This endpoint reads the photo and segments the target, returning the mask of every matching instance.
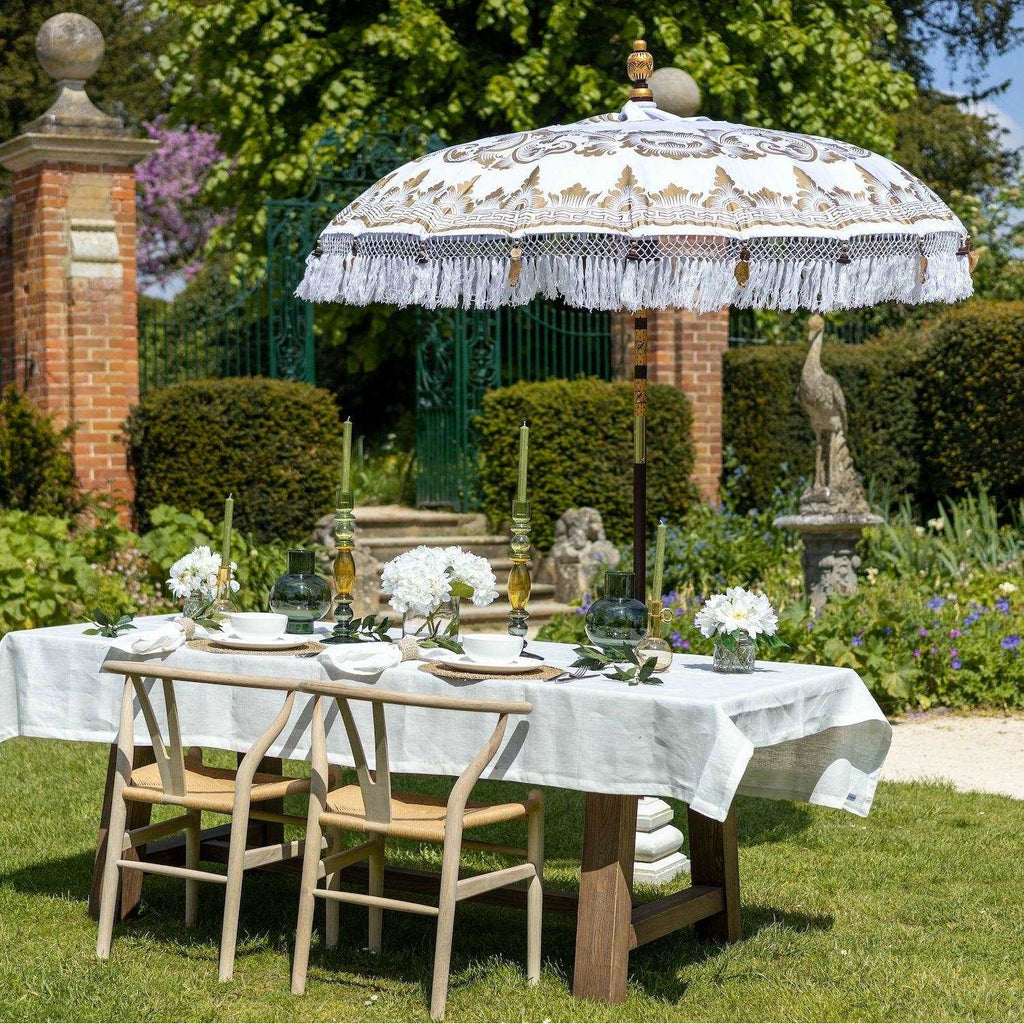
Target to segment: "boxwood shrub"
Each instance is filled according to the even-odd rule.
[[[738,482],[738,497],[749,506],[765,507],[781,478],[813,473],[814,435],[796,394],[806,349],[800,345],[744,347],[726,352],[723,367],[723,442],[732,447],[737,464],[746,467],[745,477]],[[846,396],[850,431],[850,445],[856,467],[863,477],[895,495],[908,494],[918,498],[922,489],[920,457],[921,438],[916,396],[921,353],[908,337],[894,336],[859,346],[826,343],[822,356],[823,367],[838,380]]]
[[[66,515],[75,511],[82,505],[68,443],[74,428],[56,429],[52,420],[37,409],[28,398],[13,387],[7,387],[0,395],[0,509],[10,509],[48,515]]]
[[[960,492],[982,483],[1000,502],[1024,498],[1024,302],[978,302],[952,309],[936,323],[922,366],[919,409],[922,425],[922,456],[927,479],[937,495]]]
[[[822,364],[840,383],[847,398],[853,459],[862,476],[893,497],[906,495],[930,509],[939,499],[984,485],[1001,503],[1024,496],[1024,302],[970,302],[945,311],[930,321],[890,330],[866,345],[826,345]],[[795,396],[806,348],[786,345],[741,348],[729,351],[724,358],[723,436],[745,473],[738,486],[741,500],[761,508],[767,503],[780,476],[812,472],[813,435]]]
[[[556,519],[569,508],[587,505],[600,510],[609,539],[623,546],[631,540],[633,470],[632,383],[610,383],[591,378],[515,384],[486,393],[477,423],[481,440],[481,479],[484,510],[495,525],[508,519],[515,486],[520,424],[525,420],[530,426],[529,491],[533,509],[533,542],[544,551],[551,547]],[[697,497],[690,479],[694,459],[691,406],[684,395],[670,386],[651,385],[648,427],[648,522],[651,530],[660,515],[674,522]]]
[[[131,413],[127,425],[131,462],[136,484],[136,514],[141,528],[148,526],[148,511],[161,504],[199,510],[216,523],[221,520],[224,497],[234,495],[234,520],[237,527],[261,540],[300,541],[308,536],[318,518],[332,507],[341,457],[342,428],[333,396],[327,391],[302,383],[260,378],[229,378],[178,383],[148,393]]]

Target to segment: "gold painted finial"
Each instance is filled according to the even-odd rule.
[[[654,58],[647,49],[646,40],[639,39],[634,42],[634,47],[627,59],[627,76],[633,84],[629,97],[630,101],[650,101],[654,98],[648,82],[654,68]]]

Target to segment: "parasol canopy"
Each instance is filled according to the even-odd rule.
[[[319,235],[296,295],[317,302],[490,308],[525,304],[540,295],[584,308],[634,311],[634,467],[633,549],[636,597],[645,599],[646,551],[647,310],[672,306],[705,313],[728,306],[826,311],[892,302],[953,302],[970,296],[974,254],[962,223],[931,189],[892,161],[857,146],[829,139],[674,114],[657,109],[648,83],[654,64],[645,42],[637,39],[626,63],[631,97],[619,113],[457,145],[409,162],[382,179],[344,208]]]
[[[727,306],[827,311],[894,301],[913,303],[960,300],[971,294],[968,235],[958,218],[930,188],[891,160],[842,141],[661,112],[651,101],[628,101],[620,113],[457,145],[413,160],[386,176],[343,209],[322,232],[296,294],[302,299],[360,304],[375,302],[432,307],[520,305],[541,294],[580,307],[610,310],[677,307],[706,312]]]

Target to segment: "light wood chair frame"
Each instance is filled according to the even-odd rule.
[[[456,902],[481,893],[525,881],[527,885],[527,979],[535,985],[540,975],[544,852],[543,797],[539,790],[532,790],[527,801],[527,849],[472,841],[463,838],[467,801],[474,786],[501,746],[510,715],[528,715],[532,710],[530,703],[412,694],[333,684],[329,688],[308,687],[316,695],[311,722],[311,785],[292,977],[292,993],[303,994],[306,982],[315,897],[326,899],[325,946],[332,947],[338,942],[339,901],[368,907],[368,947],[375,952],[381,951],[383,909],[438,917],[429,1015],[436,1020],[443,1020],[447,995]],[[464,712],[497,713],[499,719],[490,737],[453,785],[445,810],[439,901],[437,906],[383,897],[385,837],[391,830],[392,796],[385,713],[388,703]],[[322,856],[323,814],[330,816],[328,794],[339,782],[340,770],[328,765],[324,717],[324,701],[336,701],[350,746],[366,819],[361,830],[372,834],[368,841],[349,849],[341,848],[342,829],[328,824],[327,855]],[[463,878],[459,877],[462,848],[478,849],[525,859],[525,863]],[[350,700],[371,702],[375,757],[371,772],[350,706]],[[368,893],[341,891],[341,870],[361,860],[368,860]]]
[[[289,720],[302,681],[179,669],[137,662],[107,661],[101,671],[124,675],[106,857],[102,880],[96,955],[103,960],[109,956],[121,869],[127,869],[185,879],[185,920],[188,927],[196,925],[199,881],[226,886],[219,960],[219,981],[229,981],[233,973],[242,881],[245,870],[303,855],[304,839],[257,847],[247,847],[250,820],[302,826],[306,818],[252,807],[252,787],[258,766]],[[280,691],[286,694],[278,714],[237,766],[234,779],[227,871],[225,875],[200,869],[202,797],[189,792],[174,683],[193,682]],[[182,806],[184,814],[126,832],[127,805],[131,797],[124,792],[131,787],[136,696],[149,732],[163,790],[154,803]],[[124,858],[126,850],[184,831],[186,843],[185,867]],[[144,679],[161,680],[169,735],[165,742]]]

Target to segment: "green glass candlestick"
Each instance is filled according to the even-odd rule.
[[[512,565],[508,578],[508,593],[511,609],[508,614],[508,634],[526,637],[528,613],[527,606],[531,593],[532,583],[528,563],[530,551],[531,507],[529,500],[516,500],[512,504],[511,558]]]
[[[355,524],[353,496],[351,490],[344,490],[340,492],[335,517],[335,529],[337,549],[333,565],[333,578],[336,594],[333,617],[336,623],[331,635],[323,641],[329,643],[359,643],[357,632],[352,626],[353,616],[352,603],[356,574],[353,552]]]

